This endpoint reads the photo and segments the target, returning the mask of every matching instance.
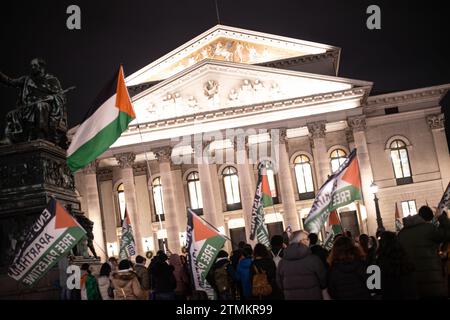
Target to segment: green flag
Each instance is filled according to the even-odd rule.
[[[125,216],[122,225],[122,234],[121,238],[120,247],[119,257],[121,260],[130,258],[135,255],[136,255],[136,250],[132,229],[131,222],[128,215],[127,210],[125,207]]]

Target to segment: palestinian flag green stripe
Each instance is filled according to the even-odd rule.
[[[219,236],[214,236],[207,239],[205,241],[197,256],[197,263],[200,269],[202,270],[201,275],[201,280],[204,281],[208,273],[214,262],[215,258],[225,243],[225,239],[221,236],[217,235]]]
[[[127,129],[128,125],[133,119],[127,112],[119,111],[117,118],[100,131],[91,139],[85,143],[67,158],[67,163],[70,169],[74,172],[84,167],[95,159],[104,152],[119,138],[123,131]]]

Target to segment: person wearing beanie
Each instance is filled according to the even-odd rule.
[[[147,297],[146,292],[142,289],[137,276],[135,272],[133,271],[131,263],[129,260],[121,260],[119,263],[117,272],[113,273],[112,278],[112,282],[114,289],[114,300],[145,300]]]

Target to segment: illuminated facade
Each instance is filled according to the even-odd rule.
[[[191,208],[237,242],[248,237],[259,160],[271,160],[275,168],[268,172],[274,207],[266,209],[265,221],[271,234],[279,233],[289,225],[295,230],[300,228],[320,187],[330,174],[342,163],[353,148],[357,147],[364,200],[339,210],[343,226],[354,233],[374,233],[377,227],[373,196],[368,189],[373,180],[378,186],[381,212],[385,228],[394,229],[395,202],[404,214],[413,214],[424,203],[437,204],[450,178],[450,161],[440,102],[449,88],[450,84],[374,96],[369,95],[373,83],[338,77],[340,48],[224,26],[217,26],[126,78],[137,117],[119,140],[94,163],[76,174],[76,183],[83,209],[93,221],[96,246],[108,255],[116,255],[125,205],[130,216],[139,254],[162,249],[164,238],[171,252],[179,252],[185,241],[186,207]]]

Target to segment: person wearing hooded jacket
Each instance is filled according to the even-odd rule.
[[[433,211],[427,206],[422,206],[417,215],[410,216],[403,219],[403,229],[399,232],[398,237],[400,243],[411,259],[415,268],[415,277],[419,298],[439,298],[444,299],[448,297],[448,292],[440,258],[438,252],[441,243],[450,241],[450,223],[445,212],[439,218],[439,227],[434,226],[431,222],[434,216]]]
[[[137,276],[131,267],[131,262],[127,260],[123,260],[119,262],[118,271],[113,273],[111,279],[114,289],[114,300],[142,300],[146,299],[146,293],[142,289]]]
[[[278,287],[283,291],[285,300],[323,300],[322,292],[326,287],[326,271],[324,265],[318,257],[312,254],[309,248],[309,240],[307,231],[300,230],[293,233],[289,242],[289,246],[284,251],[283,259],[279,263],[277,270],[277,281]]]

